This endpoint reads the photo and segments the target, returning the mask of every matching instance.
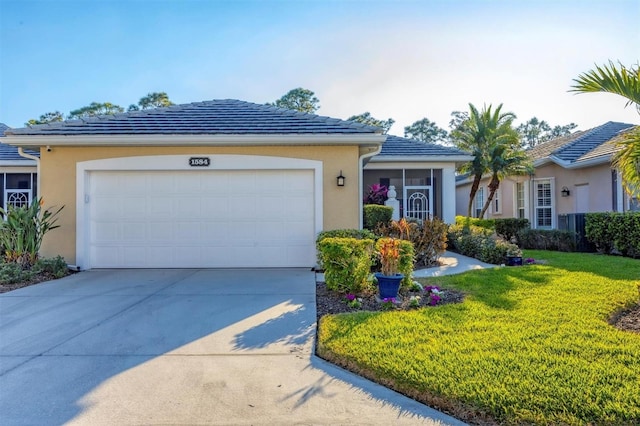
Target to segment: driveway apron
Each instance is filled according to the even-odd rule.
[[[81,425],[146,424],[221,424],[228,425],[287,424],[463,424],[457,420],[327,363],[313,355],[316,322],[314,273],[303,269],[193,270],[94,270],[0,295],[0,425],[74,424]]]

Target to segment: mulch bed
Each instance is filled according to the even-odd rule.
[[[57,278],[51,274],[47,273],[42,273],[31,278],[31,280],[23,282],[8,284],[4,283],[0,283],[0,294],[26,287],[55,279]]]
[[[329,290],[324,282],[318,282],[316,285],[316,308],[318,321],[323,315],[332,314],[345,313],[363,311],[383,311],[383,305],[377,301],[375,293],[366,294],[358,296],[362,303],[361,307],[356,309],[347,305],[347,300],[345,296]],[[429,297],[423,292],[408,292],[400,295],[400,303],[396,305],[396,309],[401,310],[417,309],[409,305],[410,296],[420,296],[420,307],[429,307]],[[455,290],[441,289],[440,297],[443,299],[437,303],[440,305],[452,303],[461,303],[464,299],[464,293]]]

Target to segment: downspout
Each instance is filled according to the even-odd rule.
[[[379,154],[382,149],[382,144],[380,144],[373,151],[360,155],[359,160],[359,192],[358,190],[359,198],[359,229],[363,229],[363,174],[364,160],[372,157]]]
[[[34,199],[38,199],[39,197],[38,196],[41,190],[41,183],[40,162],[40,158],[38,157],[24,152],[23,147],[18,147],[18,154],[22,157],[33,160],[36,162],[37,177],[37,190],[38,194],[34,194]]]

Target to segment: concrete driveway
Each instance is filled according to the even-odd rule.
[[[315,281],[313,273],[303,269],[278,269],[274,270],[128,270],[90,271],[0,295],[0,425],[71,424],[95,425],[110,424],[462,424],[454,419],[327,363],[312,355],[315,333]]]

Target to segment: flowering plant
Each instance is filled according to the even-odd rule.
[[[384,202],[387,200],[388,196],[387,197],[388,190],[386,186],[378,184],[374,184],[369,187],[368,193],[364,196],[364,204],[375,204],[384,205]]]
[[[506,255],[510,257],[521,257],[522,255],[522,251],[517,245],[513,244],[509,244],[508,249],[507,247]]]
[[[391,310],[395,308],[396,300],[395,298],[384,298],[381,303],[381,306],[382,310],[386,311]]]
[[[419,296],[414,296],[416,295],[412,296],[411,296],[409,300],[409,306],[415,308],[420,306],[421,297]]]
[[[442,292],[439,287],[435,286],[428,286],[424,288],[424,290],[427,294],[429,298],[429,303],[432,307],[433,306],[437,305],[442,299]]]
[[[386,276],[395,276],[398,272],[398,267],[400,255],[400,240],[390,238],[380,239],[380,242],[378,252],[381,264],[381,273]]]
[[[347,305],[351,308],[358,309],[362,307],[362,300],[361,298],[357,298],[354,294],[350,293],[345,296]]]
[[[527,264],[533,264],[535,263],[535,259],[533,258],[527,258],[526,261]]]

